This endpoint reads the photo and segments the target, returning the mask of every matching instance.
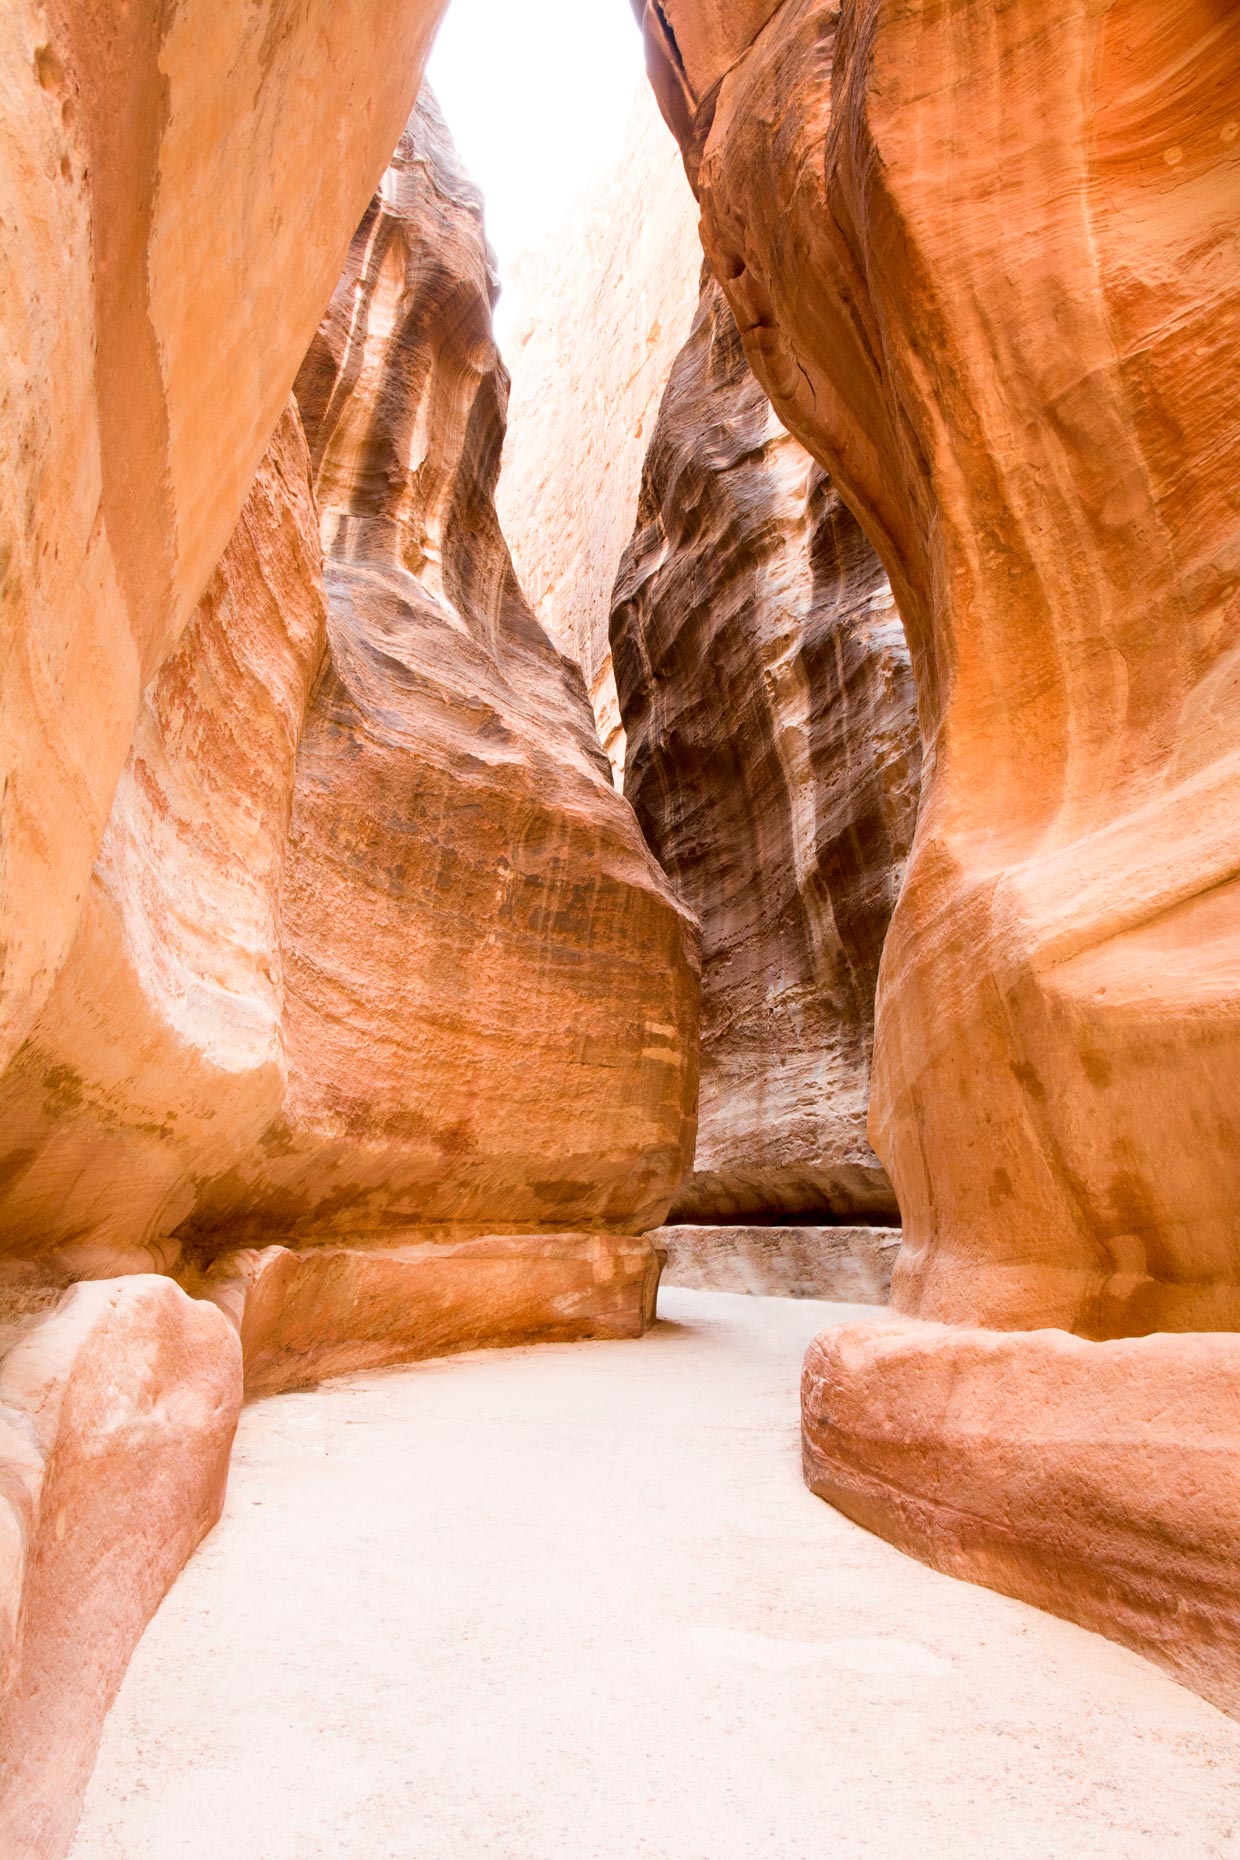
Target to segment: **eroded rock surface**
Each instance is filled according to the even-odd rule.
[[[298,381],[327,543],[328,645],[301,740],[282,908],[288,1089],[283,1108],[250,1157],[204,1189],[189,1232],[200,1250],[267,1238],[300,1243],[414,1230],[443,1238],[552,1229],[639,1232],[661,1220],[692,1151],[696,1097],[696,936],[608,777],[578,668],[551,646],[520,592],[493,508],[507,385],[491,334],[492,283],[478,194],[463,174],[434,104],[425,94],[352,246],[349,264]]]
[[[298,741],[325,640],[326,612],[317,514],[310,486],[308,453],[295,405],[290,401],[250,493],[236,531],[190,623],[145,694],[76,936],[34,1027],[0,1082],[0,1252],[33,1256],[65,1278],[165,1269],[176,1260],[168,1238],[194,1208],[198,1184],[237,1164],[281,1110],[285,1089],[280,901]]]
[[[701,260],[696,205],[669,135],[644,84],[636,99],[623,157],[558,233],[552,248],[525,255],[518,267],[525,315],[510,357],[513,379],[509,426],[497,494],[499,514],[522,585],[545,629],[583,668],[602,741],[619,779],[623,777],[624,743],[610,654],[609,617],[614,577],[632,532],[642,468],[667,376],[693,319]]]
[[[1232,388],[1240,349],[1240,18],[1203,0],[908,5],[878,0],[652,0],[645,10],[653,77],[699,193],[707,252],[778,413],[826,465],[884,561],[910,638],[927,753],[920,823],[880,977],[870,1133],[898,1192],[906,1227],[892,1300],[920,1317],[1017,1333],[971,1360],[973,1332],[936,1331],[923,1349],[929,1376],[963,1365],[951,1427],[925,1422],[917,1379],[884,1382],[881,1430],[860,1408],[880,1392],[861,1355],[832,1354],[830,1413],[858,1404],[846,1448],[873,1527],[933,1557],[958,1540],[954,1499],[996,1464],[983,1432],[999,1373],[1038,1377],[1046,1352],[1024,1332],[1058,1326],[1096,1340],[1240,1326],[1240,1221],[1232,1188],[1240,1124],[1237,623],[1240,619],[1239,412]],[[1117,1496],[1102,1454],[1081,1451],[1059,1493],[1069,1513],[1041,1571],[1031,1507],[1011,1511],[1009,1555],[980,1554],[969,1572],[1127,1638],[1131,1603],[1102,1580],[1120,1542],[1109,1521],[1127,1504],[1142,1560],[1174,1529],[1212,1557],[1216,1526],[1196,1510],[1177,1523],[1176,1454],[1157,1462],[1127,1456]],[[1175,1622],[1179,1671],[1234,1701],[1238,1643],[1197,1606],[1196,1554],[1175,1554],[1150,1599],[1149,1651]],[[1236,1390],[1226,1375],[1196,1417],[1181,1405],[1183,1448],[1223,1517],[1232,1515]],[[1130,1360],[1173,1392],[1202,1351],[1225,1357],[1230,1342],[1171,1335],[1143,1342]],[[1086,1442],[1109,1402],[1111,1348],[1071,1345],[1079,1430]],[[916,1530],[885,1464],[903,1441],[928,1468]],[[807,1453],[833,1456],[823,1410],[808,1408]]]
[[[0,1367],[0,1842],[6,1860],[56,1860],[71,1838],[105,1714],[142,1630],[187,1558],[219,1516],[242,1393],[241,1350],[233,1329],[210,1303],[191,1299],[167,1278],[136,1276],[73,1287],[53,1310],[20,1323],[1,1339],[7,1351]]]
[[[0,1847],[31,1860],[63,1853],[104,1708],[140,1628],[217,1509],[246,1350],[253,1388],[283,1387],[346,1366],[543,1336],[637,1336],[650,1323],[661,1255],[639,1232],[660,1221],[692,1152],[696,1102],[697,928],[672,895],[609,777],[579,670],[551,647],[521,596],[493,509],[507,386],[490,331],[491,284],[480,208],[431,105],[420,111],[351,249],[349,267],[301,381],[331,557],[327,580],[306,435],[286,391],[376,171],[369,152],[416,74],[433,8],[355,4],[297,16],[256,43],[224,10],[182,6],[162,41],[127,17],[94,48],[117,81],[92,178],[95,218],[138,216],[111,257],[92,260],[115,327],[75,321],[78,246],[52,212],[52,249],[33,189],[31,254],[68,278],[49,323],[67,352],[19,351],[21,307],[3,318],[6,380],[47,379],[53,440],[24,403],[0,436],[0,518],[20,530],[4,680],[20,777],[5,789],[8,1068],[0,1081],[1,1391],[20,1382],[0,1439],[3,1785]],[[35,65],[71,143],[88,69],[44,45]],[[162,387],[143,374],[147,310],[126,295],[148,266]],[[73,375],[79,340],[98,344],[94,390]],[[63,626],[70,596],[89,633],[75,659]],[[135,583],[100,593],[123,542]],[[62,481],[61,428],[81,447],[72,484]],[[323,95],[351,124],[329,126],[305,98]],[[44,1317],[70,1279],[102,1279]],[[19,151],[0,129],[0,190]],[[96,510],[86,567],[76,520]],[[122,52],[155,88],[137,98]],[[39,293],[29,266],[4,288]],[[229,111],[256,95],[257,123]],[[263,1270],[237,1264],[252,1239]]]
[[[1228,387],[1240,342],[1239,139],[1240,23],[1200,0],[1121,0],[1101,14],[1081,0],[993,9],[979,0],[897,8],[875,0],[794,0],[748,9],[667,0],[683,68],[650,36],[664,77],[694,108],[685,136],[711,262],[728,292],[751,359],[783,418],[824,460],[885,561],[912,644],[930,760],[916,845],[885,959],[874,1072],[874,1134],[906,1216],[896,1297],[923,1317],[1006,1326],[1057,1324],[1095,1336],[1240,1323],[1240,1229],[1229,1180],[1240,1131],[1236,771],[1240,531],[1234,497],[1240,416]]]
[[[1092,1344],[1056,1330],[1012,1334],[905,1321],[824,1332],[808,1351],[803,1381],[806,1477],[814,1490],[857,1520],[945,1572],[1017,1595],[1101,1631],[1158,1660],[1180,1680],[1240,1716],[1240,1343],[1235,1334],[1167,1335]]]
[[[695,1170],[677,1198],[672,1220],[879,1219],[898,1216],[894,1195],[866,1137],[874,997],[883,943],[916,819],[920,750],[907,649],[883,568],[823,470],[782,427],[749,366],[721,289],[707,278],[691,334],[672,371],[646,461],[636,527],[616,583],[610,631],[629,755],[625,783],[650,847],[703,926],[702,1090]]]
[[[29,1034],[76,932],[145,687],[189,620],[233,529],[355,227],[415,97],[441,0],[337,0],[277,11],[224,0],[119,8],[13,0],[0,17],[0,62],[7,76],[0,131],[0,605],[0,1066]]]
[[[892,1271],[900,1244],[900,1230],[873,1226],[807,1227],[685,1224],[665,1226],[650,1236],[667,1255],[663,1278],[669,1286],[752,1295],[820,1299],[843,1303],[885,1305],[888,1299]]]
[[[241,1336],[247,1394],[265,1395],[310,1385],[330,1376],[499,1345],[640,1337],[653,1321],[663,1254],[649,1237],[560,1233],[488,1236],[456,1243],[423,1243],[383,1248],[325,1246],[299,1251],[275,1247],[223,1255],[189,1285],[196,1295],[217,1303]]]

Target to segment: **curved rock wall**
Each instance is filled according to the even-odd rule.
[[[619,569],[611,621],[612,648],[629,751],[625,785],[652,850],[703,926],[702,1090],[695,1171],[678,1198],[672,1219],[705,1221],[878,1219],[899,1214],[888,1182],[866,1138],[874,996],[882,947],[915,823],[920,753],[908,652],[883,569],[823,470],[782,427],[748,365],[734,321],[717,283],[705,279],[691,336],[675,362],[646,458],[636,532]]]
[[[230,536],[363,208],[412,104],[442,0],[322,0],[277,10],[222,0],[91,8],[65,0],[12,0],[0,19],[0,62],[7,76],[0,125],[0,829],[0,1067],[28,1035],[74,938],[145,686],[188,622]]]
[[[462,172],[434,104],[425,93],[352,246],[346,271],[299,379],[328,551],[329,641],[299,750],[283,917],[289,1086],[283,1109],[249,1159],[203,1194],[191,1230],[202,1245],[267,1235],[295,1241],[398,1233],[597,1229],[639,1232],[659,1222],[692,1155],[696,1094],[696,961],[693,930],[610,783],[578,668],[551,647],[520,592],[493,507],[508,385],[490,332],[493,287],[478,195]]]
[[[1232,969],[1240,926],[1231,880],[1237,831],[1235,660],[1240,544],[1231,490],[1240,438],[1230,381],[1240,329],[1238,249],[1240,26],[1204,0],[1121,0],[1101,13],[1078,0],[994,9],[977,1],[898,9],[882,0],[786,0],[754,40],[744,10],[672,0],[661,10],[684,45],[705,36],[702,63],[671,74],[695,103],[688,145],[710,257],[778,411],[826,462],[884,558],[911,638],[930,757],[918,839],[886,958],[874,1076],[874,1134],[900,1195],[908,1235],[895,1295],[924,1316],[1002,1325],[1057,1324],[1094,1336],[1233,1326],[1240,1320],[1240,1230],[1228,1183],[1240,1127],[1240,1016]]]
[[[907,1234],[892,1298],[918,1317],[1014,1331],[1060,1326],[1090,1340],[1170,1334],[1132,1359],[1136,1383],[1083,1343],[1073,1371],[1089,1388],[1057,1501],[1072,1508],[1057,1537],[1039,1536],[1049,1484],[1011,1482],[1012,1455],[986,1428],[987,1380],[1004,1366],[980,1332],[934,1328],[916,1360],[961,1367],[953,1427],[926,1422],[919,1371],[883,1383],[879,1411],[851,1396],[879,1387],[864,1341],[824,1353],[837,1395],[806,1407],[807,1453],[815,1488],[929,1559],[1073,1614],[1155,1654],[1225,1703],[1237,1697],[1240,1585],[1209,1530],[1183,1509],[1165,1460],[1138,1455],[1141,1534],[1179,1546],[1159,1598],[1132,1605],[1129,1556],[1107,1483],[1111,1441],[1140,1441],[1151,1402],[1192,1440],[1197,1344],[1174,1333],[1217,1330],[1216,1356],[1240,1352],[1240,1222],[1231,1188],[1240,1129],[1239,687],[1240,415],[1232,388],[1240,345],[1240,17],[1208,0],[1021,0],[997,10],[985,0],[650,1],[645,10],[652,75],[698,191],[709,258],[779,414],[826,465],[883,559],[910,636],[925,743],[923,810],[880,976],[870,1133],[899,1193]],[[1235,1376],[1221,1379],[1196,1463],[1227,1509]],[[998,1520],[1008,1553],[959,1556],[960,1453],[969,1454],[970,1514]],[[1055,1360],[1029,1346],[1025,1380],[1053,1395]],[[916,1440],[922,1502],[913,1505],[900,1455]],[[1211,1569],[1209,1607],[1192,1603],[1193,1569]]]
[[[494,512],[507,383],[495,351],[482,212],[431,104],[419,110],[352,245],[346,273],[300,381],[331,554],[326,576],[307,438],[287,391],[341,252],[375,179],[371,143],[391,149],[394,100],[412,86],[434,10],[406,4],[266,10],[261,44],[228,10],[187,5],[158,33],[146,8],[98,29],[97,164],[73,188],[95,187],[93,262],[32,186],[19,281],[60,308],[22,354],[24,304],[4,303],[0,521],[11,523],[4,698],[18,773],[5,789],[6,1039],[0,1101],[0,1841],[13,1860],[52,1860],[64,1850],[103,1713],[143,1623],[218,1509],[241,1390],[298,1385],[341,1367],[542,1337],[637,1336],[650,1323],[662,1255],[649,1239],[692,1156],[696,1113],[697,927],[673,897],[609,777],[579,670],[551,647],[521,596]],[[71,144],[90,69],[77,40],[73,56],[41,43],[33,67]],[[115,325],[101,335],[73,293],[89,264]],[[38,103],[30,155],[6,116],[0,163],[43,158]],[[137,582],[104,587],[123,541]],[[161,386],[143,374],[147,326],[156,330]],[[159,315],[138,302],[164,255]],[[30,27],[22,7],[0,22],[0,41]],[[96,342],[96,383],[72,373]],[[180,140],[197,120],[197,168]],[[75,525],[89,506],[91,559]]]
[[[144,697],[79,926],[66,961],[30,1034],[0,1081],[0,1252],[43,1256],[47,1269],[69,1278],[166,1267],[176,1256],[167,1239],[194,1208],[197,1181],[237,1164],[281,1109],[285,1088],[280,900],[298,741],[326,634],[322,561],[307,449],[295,405],[289,404],[255,481],[238,527],[192,619]]]

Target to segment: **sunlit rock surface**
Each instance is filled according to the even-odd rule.
[[[0,1066],[28,1035],[73,941],[146,686],[185,627],[228,541],[356,226],[414,98],[441,0],[321,0],[277,12],[227,0],[120,8],[10,0],[0,20],[0,444]]]
[[[701,261],[697,210],[673,141],[660,119],[647,86],[637,93],[623,156],[584,199],[548,249],[526,254],[515,269],[524,315],[509,361],[513,373],[509,426],[497,494],[499,514],[520,579],[539,619],[559,646],[583,666],[600,734],[619,779],[623,776],[624,746],[608,637],[612,584],[632,531],[643,464],[668,373],[693,320]]]
[[[782,427],[749,367],[720,287],[707,278],[691,334],[673,368],[645,463],[637,525],[616,583],[610,630],[628,752],[625,786],[650,846],[703,927],[702,1093],[695,1171],[676,1199],[672,1220],[887,1220],[899,1214],[889,1183],[866,1139],[874,997],[882,946],[916,818],[920,749],[908,652],[883,569],[825,472]]]
[[[934,1560],[952,1561],[960,1498],[996,1464],[984,1419],[1013,1374],[1036,1379],[1045,1353],[1023,1333],[1058,1326],[1092,1339],[1236,1329],[1240,1321],[1240,1216],[1232,1186],[1240,1129],[1240,782],[1236,625],[1240,615],[1240,414],[1232,387],[1240,354],[1240,17],[1199,0],[1023,0],[998,10],[985,1],[791,0],[753,5],[654,0],[645,9],[652,75],[698,191],[708,254],[776,410],[827,467],[885,563],[910,638],[927,754],[920,823],[880,977],[870,1133],[899,1193],[906,1235],[892,1300],[921,1318],[1016,1332],[1004,1355],[945,1328],[917,1348],[929,1374],[955,1380],[951,1422],[927,1420],[915,1377],[883,1381],[881,1421],[861,1412],[879,1384],[842,1340],[822,1369],[831,1415],[856,1405],[843,1441],[810,1404],[806,1448],[867,1484],[866,1522]],[[1173,1428],[1203,1483],[1203,1506],[1183,1504],[1173,1440],[1161,1465],[1122,1460],[1141,1556],[1178,1545],[1143,1618],[1105,1578],[1119,1544],[1105,1451],[1087,1447],[1112,1395],[1109,1349],[1072,1345],[1080,1452],[1060,1490],[1068,1550],[1040,1573],[1033,1511],[1004,1503],[1010,1555],[979,1557],[969,1572],[1138,1643],[1187,1676],[1232,1700],[1238,1670],[1234,1592],[1222,1601],[1226,1630],[1197,1606],[1198,1578],[1234,1497],[1237,1390],[1224,1375],[1204,1408],[1178,1400],[1199,1354],[1231,1345],[1169,1334],[1135,1349],[1130,1367],[1169,1392]],[[915,1444],[926,1482],[916,1529],[887,1460]]]
[[[503,436],[506,381],[491,335],[492,282],[478,194],[461,170],[434,103],[424,96],[353,244],[348,266],[298,381],[327,545],[328,643],[300,746],[282,910],[288,1086],[283,1108],[246,1161],[205,1188],[188,1232],[199,1251],[267,1237],[297,1243],[417,1230],[443,1237],[556,1229],[639,1232],[661,1220],[692,1153],[696,1103],[697,929],[672,895],[607,773],[578,668],[551,646],[520,593],[491,499]]]
[[[309,482],[309,459],[296,407],[290,401],[250,493],[236,531],[191,621],[145,694],[79,925],[63,967],[29,1035],[0,1082],[0,1252],[37,1256],[64,1278],[168,1267],[176,1257],[167,1239],[194,1208],[198,1184],[238,1163],[281,1110],[285,1092],[280,901],[298,740],[325,639],[326,611],[317,515]]]

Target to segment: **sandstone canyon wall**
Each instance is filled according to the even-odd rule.
[[[171,214],[186,183],[168,287],[165,369],[194,342],[234,373],[173,410],[197,437],[182,522],[129,429],[80,423],[84,457],[97,442],[155,561],[173,542],[174,597],[161,581],[146,660],[117,644],[125,603],[92,613],[105,632],[75,660],[49,602],[71,584],[16,577],[22,624],[44,629],[4,690],[44,734],[5,736],[22,766],[8,797],[54,798],[38,762],[55,735],[94,754],[81,705],[127,743],[115,766],[63,759],[93,809],[61,807],[73,844],[30,827],[30,846],[65,885],[32,892],[19,836],[6,839],[6,901],[28,975],[13,1000],[0,1120],[0,1849],[24,1860],[52,1860],[67,1843],[102,1716],[142,1624],[218,1509],[243,1385],[269,1392],[346,1368],[535,1337],[636,1336],[652,1319],[660,1256],[643,1232],[660,1221],[693,1151],[696,1095],[697,938],[610,781],[579,670],[548,643],[520,593],[493,509],[507,386],[490,331],[491,284],[480,208],[431,102],[416,112],[377,196],[356,226],[416,85],[432,9],[356,6],[291,21],[256,47],[218,11],[187,49],[186,100],[203,113],[196,170],[155,142]],[[23,551],[40,535],[73,564],[77,505],[48,466],[41,477],[9,430],[2,480]],[[104,137],[118,164],[95,219],[124,217],[152,178],[125,142],[141,117],[118,117]],[[201,216],[229,216],[233,185],[250,230],[232,227],[205,305],[183,246]],[[77,248],[43,246],[38,189],[23,250],[76,277]],[[26,354],[6,379],[35,425],[39,358]],[[288,391],[346,251],[345,274],[297,383],[314,449]],[[104,47],[176,69],[171,40],[128,47],[122,21]],[[88,83],[84,64],[58,90],[69,134]],[[307,94],[357,117],[349,131],[306,115]],[[263,439],[213,547],[253,428]],[[121,313],[147,314],[121,293],[118,353],[142,360]],[[246,302],[262,322],[260,354],[244,354]],[[130,284],[142,274],[142,242],[115,256]],[[78,550],[77,610],[96,599]],[[106,496],[91,546],[110,552]],[[260,125],[246,116],[253,53]],[[34,667],[46,683],[35,704],[21,679]],[[227,166],[254,157],[244,188]],[[55,406],[55,444],[74,416]]]
[[[513,380],[509,430],[497,496],[499,513],[520,580],[544,628],[583,669],[603,743],[620,780],[623,774],[624,748],[608,634],[612,586],[632,530],[642,467],[668,373],[693,320],[701,261],[696,206],[672,141],[646,87],[636,97],[623,157],[571,216],[551,248],[526,254],[516,267],[525,314],[510,358]]]
[[[55,1860],[69,1840],[100,1723],[135,1640],[174,1574],[217,1514],[241,1393],[241,1348],[222,1315],[149,1272],[176,1251],[142,1241],[165,1224],[221,1105],[225,1152],[241,1109],[273,1092],[272,979],[264,970],[282,797],[260,779],[248,809],[195,786],[218,763],[223,782],[285,751],[322,601],[278,584],[302,544],[316,552],[302,438],[287,420],[262,462],[359,215],[411,106],[440,7],[431,0],[353,0],[268,14],[228,4],[88,8],[15,2],[0,21],[0,683],[0,1068],[17,1067],[4,1089],[4,1254],[0,1302],[0,1848],[16,1860]],[[132,1277],[61,1293],[66,1278],[121,1269]],[[188,628],[198,629],[206,660],[170,659]],[[227,715],[235,698],[253,700],[253,742]],[[235,596],[255,597],[229,645],[224,616]],[[219,563],[248,496],[252,528]]]
[[[638,1233],[659,1221],[691,1154],[696,1097],[694,932],[610,783],[578,668],[550,645],[520,591],[493,507],[508,385],[491,336],[492,281],[479,196],[462,172],[434,103],[426,92],[353,244],[344,275],[297,381],[327,545],[328,643],[300,744],[282,910],[289,1087],[282,1112],[243,1165],[203,1193],[192,1225],[197,1244],[215,1248],[217,1235],[309,1240],[588,1230]]]
[[[672,370],[646,460],[635,534],[619,568],[610,630],[628,752],[625,791],[662,866],[703,925],[702,1085],[696,1163],[673,1208],[673,1221],[798,1223],[899,1220],[893,1193],[866,1137],[874,997],[883,943],[915,823],[920,753],[908,652],[883,569],[824,471],[782,427],[748,365],[734,321],[717,283],[706,279],[693,329]]]
[[[1079,1345],[1080,1425],[1056,1468],[1024,1394],[1007,1433],[987,1427],[988,1383],[1007,1363],[978,1330],[937,1328],[907,1345],[917,1362],[962,1367],[949,1408],[922,1405],[918,1371],[880,1376],[881,1343],[867,1333],[826,1342],[807,1372],[807,1463],[816,1488],[923,1555],[1130,1639],[1227,1704],[1240,1703],[1240,1578],[1145,1438],[1151,1410],[1184,1416],[1183,1439],[1234,1541],[1240,1231],[1231,1181],[1240,1128],[1237,622],[1240,618],[1239,416],[1231,387],[1240,348],[1240,18],[1211,0],[897,4],[892,0],[653,0],[644,9],[651,74],[697,189],[708,256],[778,413],[826,466],[885,563],[910,638],[926,750],[922,814],[880,976],[871,1130],[906,1217],[893,1298],[916,1318],[1016,1332],[1007,1351],[1050,1401],[1062,1364],[1029,1329],[1134,1340],[1114,1374],[1108,1344]],[[1119,1448],[1140,1493],[1138,1535],[1182,1543],[1175,1557],[1131,1558],[1107,1471]],[[1211,1331],[1217,1395],[1194,1417],[1198,1345],[1185,1332]],[[1056,1490],[1069,1515],[1050,1539],[1038,1535]],[[967,1453],[970,1531],[952,1509]]]
[[[48,994],[75,933],[145,687],[187,623],[231,533],[364,205],[409,111],[441,5],[438,0],[325,0],[275,13],[222,0],[110,9],[14,0],[0,18],[0,61],[7,76],[0,136],[0,592],[0,841],[0,1066],[20,1047]]]

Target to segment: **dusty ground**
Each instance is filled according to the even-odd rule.
[[[147,1633],[112,1717],[72,1860],[944,1860],[1240,1860],[1240,1728],[1133,1656],[1036,1611],[930,1573],[854,1527],[804,1491],[799,1474],[796,1391],[801,1350],[814,1330],[851,1314],[848,1307],[675,1290],[663,1296],[664,1321],[644,1344],[594,1344],[479,1355],[353,1379],[252,1405],[243,1417],[227,1513]]]

